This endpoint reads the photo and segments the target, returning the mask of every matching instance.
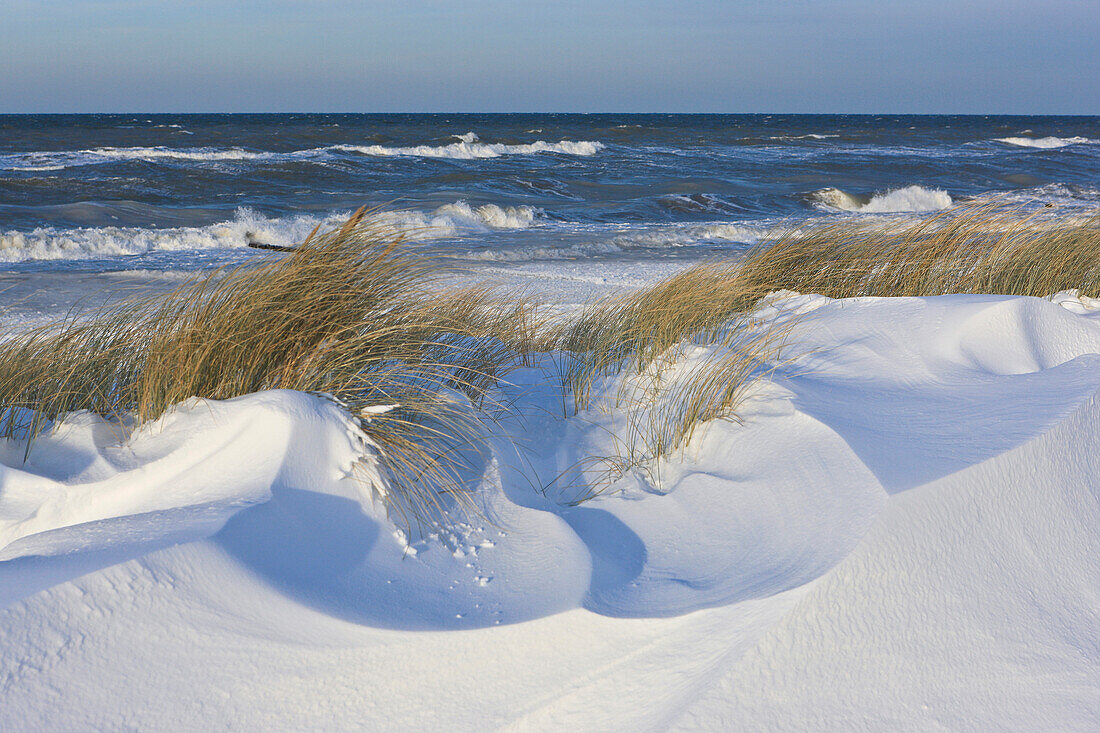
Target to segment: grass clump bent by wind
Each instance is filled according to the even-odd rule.
[[[839,298],[866,296],[927,296],[954,293],[978,293],[1043,296],[1070,289],[1093,295],[1100,294],[1100,216],[1068,218],[1046,209],[1029,212],[994,199],[965,204],[930,217],[900,221],[893,218],[844,218],[789,227],[762,242],[741,259],[699,264],[641,291],[600,299],[557,329],[554,345],[572,355],[561,375],[576,412],[588,409],[602,392],[601,378],[622,374],[613,404],[627,407],[627,426],[613,456],[591,457],[606,470],[598,485],[607,485],[630,469],[650,469],[691,439],[697,427],[716,419],[737,419],[737,410],[755,379],[781,361],[783,346],[795,321],[780,327],[755,325],[748,314],[761,297],[782,289]],[[711,344],[710,355],[686,370],[677,368],[691,344]]]
[[[738,275],[739,286],[748,297],[759,297],[776,290],[793,290],[839,298],[865,296],[928,296],[955,293],[980,293],[1042,297],[1073,288],[1084,294],[1100,295],[1100,214],[1070,218],[1045,209],[1032,212],[991,199],[958,206],[931,217],[901,222],[877,219],[843,220],[801,226],[761,243],[744,261]]]
[[[530,308],[474,288],[435,296],[431,287],[441,275],[440,264],[404,250],[400,237],[375,225],[360,211],[339,230],[311,236],[291,254],[267,264],[212,273],[188,282],[170,294],[127,303],[93,316],[30,332],[0,344],[0,436],[32,438],[48,422],[77,409],[148,422],[190,397],[225,399],[269,389],[291,389],[331,395],[355,415],[364,415],[363,430],[382,451],[393,507],[415,518],[437,516],[441,492],[454,492],[480,430],[474,407],[511,361],[530,319]]]

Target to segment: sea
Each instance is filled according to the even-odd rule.
[[[1100,117],[829,115],[498,114],[99,114],[0,116],[0,272],[190,271],[281,256],[248,244],[293,245],[317,225],[334,226],[361,205],[376,209],[380,221],[405,235],[412,246],[465,265],[505,267],[540,262],[568,262],[573,269],[686,261],[748,249],[776,227],[806,219],[926,216],[977,197],[1000,196],[1008,202],[1089,211],[1100,205]]]

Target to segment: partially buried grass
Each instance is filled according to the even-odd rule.
[[[574,318],[558,325],[548,341],[565,354],[560,378],[574,414],[594,408],[620,415],[619,425],[612,427],[615,449],[611,455],[586,457],[582,492],[569,500],[577,504],[605,490],[629,471],[640,470],[653,485],[660,485],[660,464],[690,441],[699,427],[718,419],[737,419],[736,410],[754,381],[779,359],[790,325],[776,328],[754,322],[742,313],[751,304],[739,279],[739,262],[713,262],[694,266],[640,291],[609,296],[587,306]],[[617,385],[608,395],[606,378]]]
[[[189,282],[168,295],[127,303],[87,319],[72,320],[0,343],[0,436],[33,438],[47,422],[79,409],[147,422],[189,397],[224,399],[269,389],[290,389],[329,394],[363,419],[362,428],[384,455],[389,505],[412,519],[436,517],[441,511],[440,494],[457,492],[481,431],[475,405],[512,361],[530,323],[530,307],[495,297],[487,290],[472,289],[438,295],[432,288],[442,272],[439,263],[410,254],[392,234],[378,228],[359,213],[339,230],[311,237],[292,254],[269,264],[213,273]]]
[[[190,397],[225,399],[278,387],[327,394],[361,418],[363,430],[381,451],[387,504],[408,522],[440,519],[451,494],[461,498],[467,470],[476,467],[484,431],[482,406],[510,371],[537,352],[557,352],[566,416],[595,408],[620,411],[627,423],[614,455],[591,458],[604,466],[605,486],[632,468],[651,469],[690,441],[700,425],[733,418],[755,379],[777,362],[791,323],[781,329],[754,322],[749,313],[759,297],[781,289],[843,297],[867,295],[933,295],[962,292],[1044,296],[1070,287],[1095,296],[1100,288],[1100,216],[1058,221],[985,201],[914,221],[850,219],[787,229],[738,260],[703,263],[639,291],[598,300],[565,320],[545,320],[532,304],[485,287],[445,288],[440,262],[410,253],[399,237],[359,212],[339,230],[313,235],[293,252],[270,263],[204,275],[165,296],[132,301],[97,314],[18,335],[0,343],[0,437],[32,438],[53,420],[79,409],[144,423]]]
[[[554,345],[573,356],[563,368],[562,380],[577,412],[587,409],[603,394],[601,378],[620,374],[614,406],[626,406],[627,423],[613,455],[590,458],[604,472],[594,480],[597,492],[631,469],[653,470],[664,458],[690,441],[697,427],[718,418],[737,419],[737,409],[753,382],[772,365],[781,363],[783,346],[795,321],[778,328],[755,324],[746,315],[761,297],[778,290],[818,293],[836,298],[864,296],[923,296],[964,293],[1046,296],[1069,288],[1094,296],[1100,291],[1100,215],[1069,217],[1044,209],[1029,212],[994,199],[966,204],[927,218],[900,220],[889,218],[841,218],[789,227],[763,241],[740,260],[708,262],[686,270],[641,291],[602,298],[556,329]],[[690,344],[711,344],[710,354],[685,372],[676,368]]]
[[[699,431],[719,420],[741,421],[739,411],[755,383],[783,362],[783,351],[794,320],[781,325],[755,322],[750,316],[731,316],[722,327],[706,328],[685,335],[683,339],[647,360],[639,360],[633,355],[594,372],[589,353],[574,356],[562,382],[585,392],[575,399],[575,412],[586,411],[608,429],[613,447],[609,454],[584,457],[574,484],[561,488],[556,492],[572,504],[581,503],[607,490],[626,474],[634,471],[656,490],[665,490],[661,472],[669,459],[689,445]],[[603,352],[598,354],[594,363],[603,364]],[[610,388],[600,380],[610,378]]]

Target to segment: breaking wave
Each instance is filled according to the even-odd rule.
[[[765,138],[771,140],[781,140],[785,141],[790,140],[799,140],[803,139],[820,140],[826,139],[839,138],[840,134],[830,134],[808,133],[807,134],[797,135],[786,135],[772,136]]]
[[[102,147],[80,152],[91,158],[101,158],[109,160],[130,160],[153,161],[161,159],[171,159],[201,161],[244,160],[268,158],[279,155],[275,153],[252,151],[236,147],[224,149],[206,147],[181,149],[157,146],[153,147]]]
[[[65,229],[46,227],[25,231],[0,232],[0,262],[21,262],[33,260],[83,260],[146,254],[152,252],[243,248],[254,242],[290,247],[301,241],[319,224],[321,231],[337,227],[346,220],[350,211],[321,216],[304,215],[270,218],[243,207],[232,220],[199,227],[146,228],[134,227],[92,227]],[[379,212],[374,218],[377,224],[411,240],[426,240],[503,230],[524,229],[538,224],[540,211],[529,206],[503,207],[492,204],[473,206],[460,201],[426,212],[413,210]]]
[[[79,260],[143,254],[156,251],[168,251],[239,248],[247,246],[250,239],[280,245],[289,245],[304,238],[318,224],[336,226],[343,217],[320,218],[309,216],[298,216],[271,220],[248,209],[240,209],[233,220],[200,227],[178,227],[155,229],[132,227],[95,227],[64,229],[45,227],[25,232],[11,231],[0,234],[0,262],[19,262],[34,260]]]
[[[411,239],[422,240],[466,235],[497,230],[513,230],[526,229],[537,225],[541,211],[530,206],[500,206],[493,204],[472,206],[462,200],[456,203],[443,205],[429,213],[413,210],[381,212],[374,217],[377,222],[389,227]]]
[[[812,192],[808,197],[819,209],[871,213],[924,212],[946,209],[953,204],[951,196],[945,191],[940,189],[929,189],[917,185],[913,185],[869,196],[853,194],[831,187]]]
[[[283,154],[253,151],[240,148],[213,148],[207,147],[185,148],[153,147],[104,147],[72,151],[40,151],[0,155],[0,169],[12,171],[35,171],[58,170],[73,167],[102,164],[120,161],[235,161],[264,159],[300,155],[300,153]]]
[[[553,143],[540,140],[529,144],[498,144],[481,142],[475,132],[454,136],[459,142],[437,146],[423,145],[407,147],[389,147],[381,145],[337,145],[287,152],[256,151],[238,147],[224,148],[201,147],[175,148],[161,146],[141,147],[107,147],[70,151],[35,151],[0,155],[0,170],[17,171],[43,171],[124,161],[167,162],[229,162],[252,161],[282,162],[331,160],[337,152],[382,157],[398,156],[461,159],[468,160],[545,153],[580,156],[593,156],[606,146],[597,141],[564,141]]]
[[[391,147],[379,145],[360,146],[354,145],[343,145],[331,146],[326,149],[347,152],[354,152],[372,156],[403,156],[460,159],[471,159],[494,158],[509,155],[527,155],[541,153],[554,153],[579,156],[593,156],[605,147],[602,143],[595,141],[563,141],[556,143],[538,141],[528,144],[518,144],[486,143],[477,141],[474,134],[474,139],[468,140],[463,135],[460,142],[438,146],[425,145],[406,147]]]
[[[1022,147],[1026,147],[1044,149],[1054,149],[1076,144],[1082,144],[1098,142],[1084,137],[1079,136],[1064,138],[1052,136],[1038,138],[1016,137],[997,138],[996,142]]]

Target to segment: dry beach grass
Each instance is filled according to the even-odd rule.
[[[189,397],[224,399],[268,389],[290,389],[330,394],[358,416],[366,408],[397,404],[394,410],[368,413],[362,429],[384,451],[392,492],[413,517],[438,513],[440,492],[453,488],[464,462],[463,453],[480,432],[473,405],[497,379],[496,370],[514,357],[514,343],[529,325],[529,307],[501,300],[482,290],[468,290],[434,298],[426,288],[442,273],[438,264],[411,254],[392,235],[379,230],[360,213],[339,230],[310,237],[294,254],[265,265],[204,275],[165,296],[127,303],[94,316],[34,331],[0,344],[0,434],[32,438],[49,421],[77,409],[147,422]]]
[[[397,509],[413,519],[435,517],[464,485],[462,476],[484,432],[482,406],[510,371],[536,353],[556,353],[563,398],[573,414],[593,408],[597,382],[606,377],[621,377],[611,404],[633,422],[616,456],[603,456],[609,482],[629,469],[653,464],[689,441],[697,427],[718,418],[733,418],[752,381],[778,360],[786,332],[755,324],[747,314],[759,297],[780,288],[834,297],[932,295],[963,292],[1043,296],[1072,287],[1092,296],[1100,291],[1100,217],[1058,221],[985,201],[915,221],[848,219],[822,225],[805,224],[760,245],[741,261],[704,263],[642,290],[597,301],[567,320],[542,318],[536,306],[486,287],[445,289],[440,262],[417,255],[361,211],[338,230],[313,235],[292,253],[262,265],[199,276],[167,296],[128,302],[95,315],[18,335],[0,344],[0,436],[31,438],[56,418],[80,409],[144,423],[188,398],[225,399],[262,390],[283,388],[329,394],[363,419],[363,430],[380,447]],[[709,346],[708,356],[679,369],[691,348]]]
[[[1100,215],[1069,217],[1047,209],[1032,211],[990,199],[957,206],[930,217],[897,223],[890,220],[844,219],[823,224],[797,227],[759,245],[745,260],[736,278],[747,299],[781,289],[818,293],[837,298],[865,296],[925,296],[955,293],[983,293],[1042,297],[1071,288],[1091,296],[1100,291]]]

